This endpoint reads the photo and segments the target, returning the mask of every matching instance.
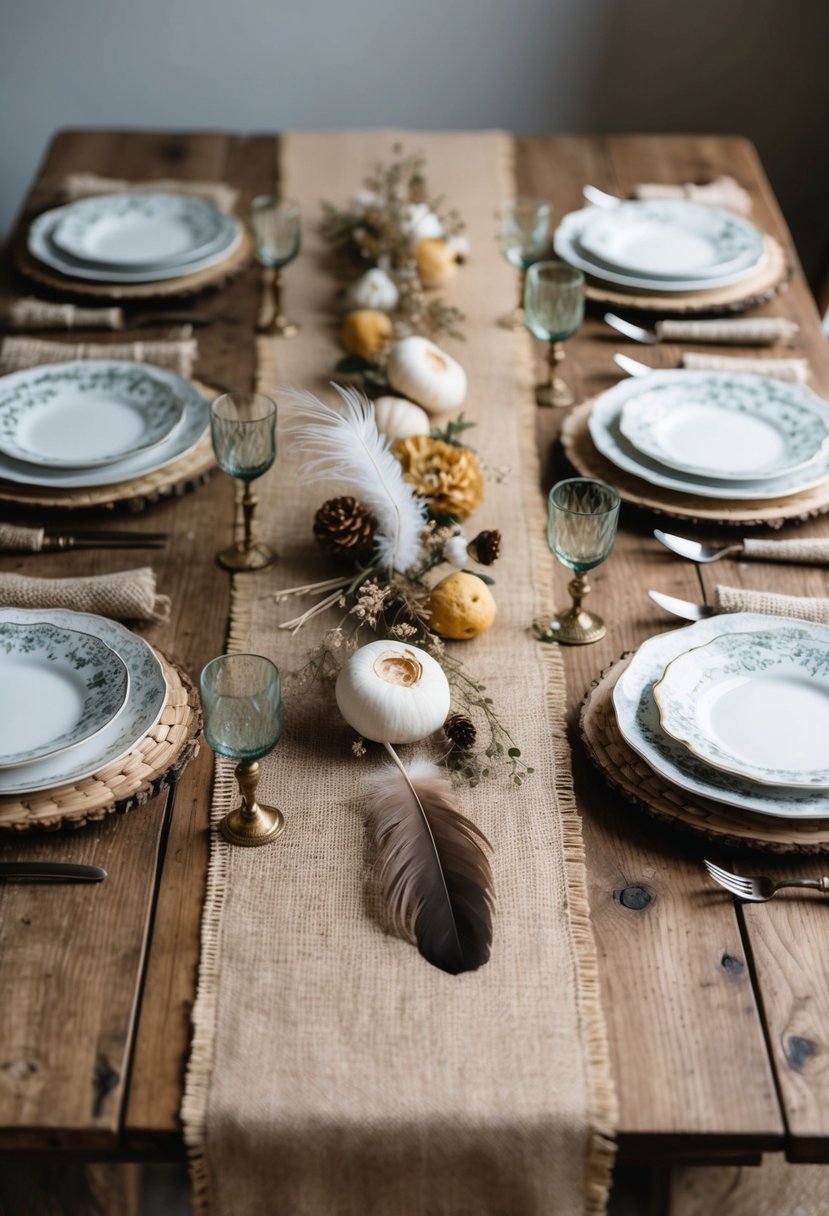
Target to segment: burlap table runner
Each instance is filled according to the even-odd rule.
[[[467,529],[497,525],[504,533],[503,555],[494,570],[499,611],[494,629],[458,651],[492,696],[535,772],[520,789],[504,778],[461,791],[461,805],[492,841],[497,905],[492,959],[482,970],[453,978],[429,966],[411,946],[383,931],[362,817],[366,777],[382,761],[377,748],[358,761],[330,692],[323,696],[286,685],[286,737],[267,761],[259,795],[284,809],[288,826],[277,844],[260,850],[234,849],[213,836],[193,1045],[182,1114],[192,1156],[196,1210],[238,1216],[274,1212],[320,1216],[465,1216],[600,1213],[605,1207],[615,1113],[587,896],[580,821],[574,801],[564,718],[565,692],[560,654],[531,640],[528,625],[552,606],[552,577],[534,437],[533,373],[529,338],[499,329],[495,319],[515,293],[515,275],[497,253],[494,216],[499,200],[515,195],[511,139],[498,133],[428,134],[371,133],[301,134],[283,140],[281,187],[301,204],[308,221],[302,261],[287,279],[288,307],[303,325],[297,340],[261,343],[259,387],[303,386],[332,399],[325,383],[339,354],[334,280],[323,264],[312,221],[322,198],[348,199],[374,161],[389,158],[395,138],[426,153],[430,185],[467,219],[473,254],[446,294],[466,313],[467,342],[452,347],[470,375],[466,415],[480,423],[473,442],[490,470],[485,503]],[[282,555],[274,571],[235,579],[229,648],[266,653],[284,670],[297,669],[332,618],[292,637],[276,628],[309,602],[274,603],[275,591],[332,573],[312,545],[312,513],[333,490],[297,477],[297,456],[283,443],[276,468],[259,483],[264,536]],[[213,820],[237,799],[229,766],[218,765]]]

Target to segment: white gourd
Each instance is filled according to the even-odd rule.
[[[350,307],[372,309],[388,313],[396,308],[399,297],[398,288],[390,276],[382,268],[373,268],[367,272],[349,288],[347,299]]]
[[[458,408],[465,399],[467,387],[466,373],[460,364],[434,343],[422,336],[410,335],[393,344],[389,351],[387,366],[387,375],[390,385],[399,393],[420,405],[429,413],[440,413]]]
[[[364,738],[383,743],[402,744],[420,741],[444,724],[450,707],[450,689],[442,667],[421,648],[390,640],[380,640],[363,646],[351,655],[339,673],[335,689],[337,704],[347,723]]]
[[[376,425],[379,432],[387,437],[393,443],[399,439],[421,434],[430,434],[430,419],[421,407],[404,398],[392,396],[383,396],[376,399],[374,403]]]

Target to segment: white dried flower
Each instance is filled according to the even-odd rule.
[[[449,539],[444,546],[443,553],[444,559],[457,568],[463,568],[468,559],[467,542],[466,538],[461,534],[457,534]]]
[[[412,203],[406,208],[405,217],[401,223],[401,229],[404,234],[416,240],[427,238],[439,238],[443,236],[443,225],[438,217],[426,203]]]
[[[358,758],[361,758],[367,754],[367,750],[364,745],[364,742],[362,738],[358,738],[351,744],[351,750],[354,756]]]
[[[379,207],[382,201],[380,195],[373,191],[366,189],[361,189],[354,194],[351,201],[351,210],[358,214],[363,214],[372,209]]]

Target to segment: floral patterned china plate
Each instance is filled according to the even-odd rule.
[[[5,620],[0,623],[0,769],[8,769],[62,753],[95,736],[117,719],[126,704],[129,687],[129,672],[121,657],[101,638],[39,619],[20,623]]]
[[[221,235],[224,229],[222,213],[208,199],[160,192],[127,192],[85,198],[67,206],[52,230],[51,239],[56,248],[69,256],[101,266],[132,268],[176,264],[192,260]]]
[[[802,629],[791,629],[722,635],[700,647],[688,651],[670,662],[652,690],[663,730],[711,766],[766,785],[829,789],[829,643],[812,639]]]
[[[12,769],[0,769],[0,796],[28,793],[55,788],[84,779],[122,758],[160,720],[167,694],[166,682],[161,664],[154,651],[145,640],[118,623],[96,615],[56,609],[33,610],[0,608],[0,629],[12,622],[29,628],[36,623],[46,623],[64,630],[82,630],[94,636],[114,651],[129,672],[129,690],[126,703],[118,717],[110,720],[96,736],[87,738],[70,752],[47,756]]]
[[[595,209],[582,226],[578,241],[583,251],[609,268],[641,277],[666,278],[707,278],[756,266],[763,252],[762,234],[750,221],[727,211],[680,200],[623,202],[609,211]]]
[[[622,433],[620,427],[622,412],[628,402],[652,393],[663,385],[675,387],[697,401],[703,392],[707,399],[724,396],[732,391],[736,394],[749,394],[758,404],[773,398],[808,405],[823,418],[829,420],[829,405],[803,386],[776,381],[748,373],[724,373],[703,371],[667,370],[623,381],[596,397],[588,422],[590,436],[597,450],[618,467],[653,485],[692,495],[729,501],[776,501],[811,489],[829,479],[829,445],[824,446],[816,458],[802,467],[778,476],[768,476],[747,480],[707,477],[671,469],[639,451]]]
[[[693,475],[736,481],[781,476],[808,465],[820,455],[829,439],[829,414],[811,399],[774,380],[762,385],[752,381],[706,378],[696,381],[678,380],[663,382],[627,401],[622,408],[618,429],[638,451],[669,468]]]
[[[620,732],[626,743],[658,774],[670,783],[692,794],[757,813],[796,819],[829,818],[829,790],[795,789],[762,784],[712,767],[662,730],[658,710],[652,694],[653,686],[662,676],[668,664],[680,655],[721,635],[740,633],[782,631],[784,635],[800,632],[808,644],[829,645],[829,628],[803,621],[752,613],[717,614],[688,626],[655,636],[641,645],[613,689],[613,703]]]
[[[84,361],[48,366],[0,379],[0,450],[16,460],[63,469],[86,468],[109,465],[155,446],[169,437],[182,421],[185,402],[170,384],[163,382],[139,364]]]
[[[172,371],[128,361],[91,360],[57,364],[48,364],[14,373],[0,379],[0,399],[23,384],[34,394],[53,383],[53,378],[92,367],[103,376],[110,371],[135,376],[138,370],[155,384],[166,387],[183,405],[183,420],[164,438],[150,447],[128,453],[108,465],[67,468],[51,465],[26,463],[7,455],[0,444],[0,480],[38,487],[83,488],[113,484],[152,472],[183,456],[196,447],[209,428],[209,404],[195,386]]]

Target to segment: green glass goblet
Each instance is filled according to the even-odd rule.
[[[501,253],[508,262],[519,270],[520,276],[518,305],[509,313],[499,319],[499,325],[510,330],[521,330],[525,323],[524,299],[526,272],[531,265],[547,257],[550,250],[550,224],[552,209],[548,203],[534,198],[518,198],[502,210],[499,241]]]
[[[548,500],[548,544],[554,556],[576,574],[567,587],[573,603],[571,608],[556,615],[548,626],[535,624],[536,634],[542,640],[578,645],[596,642],[606,634],[606,626],[601,617],[584,609],[582,603],[591,590],[586,573],[608,559],[616,536],[621,495],[615,488],[597,480],[581,478],[560,481],[551,489]]]
[[[264,656],[252,654],[234,654],[213,659],[203,668],[200,678],[205,737],[210,747],[217,755],[237,761],[235,772],[242,796],[242,804],[224,816],[219,824],[220,833],[230,843],[249,847],[267,844],[281,834],[284,828],[284,817],[280,809],[260,804],[255,798],[260,775],[259,760],[271,752],[281,739],[284,726],[280,673],[274,664]]]
[[[281,201],[271,196],[257,196],[251,204],[251,226],[255,243],[257,260],[263,269],[263,309],[257,329],[259,333],[291,339],[298,332],[299,326],[285,318],[282,309],[283,287],[282,268],[298,256],[301,243],[301,220],[299,204],[289,201]]]
[[[277,559],[271,547],[254,539],[254,518],[258,500],[251,493],[250,483],[265,473],[274,463],[276,456],[276,426],[277,408],[275,402],[264,395],[252,393],[229,393],[212,402],[210,413],[212,443],[217,462],[223,471],[242,481],[243,538],[219,553],[217,559],[224,568],[238,572],[265,569]]]
[[[533,336],[548,344],[549,375],[547,383],[536,388],[536,399],[540,405],[563,407],[575,404],[576,399],[572,389],[558,376],[558,367],[565,357],[562,342],[577,331],[584,318],[584,277],[581,271],[562,262],[548,261],[535,263],[528,269],[525,292],[525,306],[526,324]]]

